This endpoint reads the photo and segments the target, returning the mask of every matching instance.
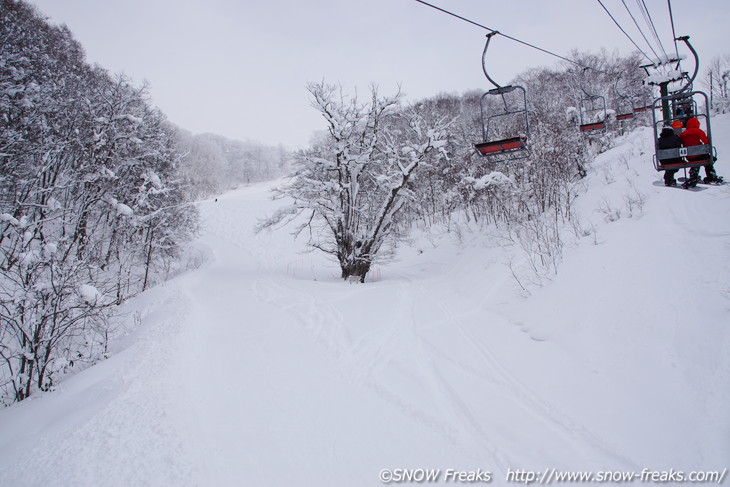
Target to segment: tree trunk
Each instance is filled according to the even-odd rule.
[[[365,283],[365,278],[370,269],[372,262],[370,259],[360,257],[356,257],[345,260],[341,260],[340,264],[342,272],[342,279],[347,280],[352,277],[358,277],[361,283]]]
[[[149,273],[152,259],[153,247],[153,231],[150,227],[147,234],[148,244],[145,266],[145,271],[143,281],[142,291],[145,291],[147,288]]]

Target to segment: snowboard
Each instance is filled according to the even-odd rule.
[[[698,181],[698,185],[709,186],[721,186],[727,184],[726,180],[720,183],[704,183],[700,178],[700,181]],[[686,181],[689,178],[681,177],[677,179],[679,185],[682,186],[680,185]]]
[[[682,188],[682,183],[679,179],[677,186],[666,186],[663,181],[656,181],[652,184],[655,186],[682,190],[685,191],[691,191],[696,192],[705,191],[707,185],[701,185],[703,186],[698,185],[694,187],[686,188]]]

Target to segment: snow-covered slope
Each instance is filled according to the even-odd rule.
[[[440,469],[442,482],[447,468],[490,474],[493,485],[505,485],[516,470],[563,471],[722,470],[730,465],[730,268],[730,185],[687,191],[655,185],[662,177],[651,167],[651,131],[640,128],[597,159],[576,206],[577,240],[566,239],[557,275],[524,297],[507,264],[518,262],[521,251],[476,231],[463,231],[458,245],[452,234],[424,234],[399,252],[398,260],[377,269],[372,283],[350,285],[339,280],[336,266],[321,255],[301,253],[305,247],[285,230],[253,235],[253,224],[281,204],[268,199],[269,184],[248,187],[200,205],[206,227],[196,246],[211,257],[204,265],[129,302],[125,323],[132,329],[109,359],[64,381],[56,390],[0,411],[0,485],[26,486],[245,485],[286,486],[376,486],[382,469]],[[718,173],[730,176],[724,156],[730,153],[730,117],[717,117],[713,127],[720,158]]]

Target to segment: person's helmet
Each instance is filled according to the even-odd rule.
[[[683,128],[683,125],[681,121],[680,120],[676,120],[671,124],[672,128],[676,129]]]

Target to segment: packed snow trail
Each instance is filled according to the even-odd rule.
[[[651,130],[641,129],[619,140],[615,148],[596,159],[574,212],[585,236],[566,248],[557,275],[524,299],[506,263],[520,258],[518,248],[499,245],[479,231],[465,232],[458,246],[450,234],[425,233],[400,250],[398,261],[377,268],[372,283],[350,285],[339,280],[337,266],[319,254],[304,254],[305,242],[293,240],[290,228],[254,235],[252,226],[281,203],[269,200],[270,184],[254,185],[199,204],[205,228],[195,246],[209,258],[203,266],[140,296],[126,305],[131,333],[116,343],[113,357],[64,381],[58,388],[0,412],[0,485],[26,486],[247,485],[286,486],[380,486],[379,472],[386,468],[483,470],[493,472],[493,485],[505,485],[508,469],[587,471],[659,469],[722,470],[730,457],[730,358],[726,352],[730,343],[730,263],[730,185],[692,192],[653,186],[662,176],[651,167]],[[730,118],[717,116],[713,129],[721,159],[717,172],[728,176],[722,156],[730,152]]]

